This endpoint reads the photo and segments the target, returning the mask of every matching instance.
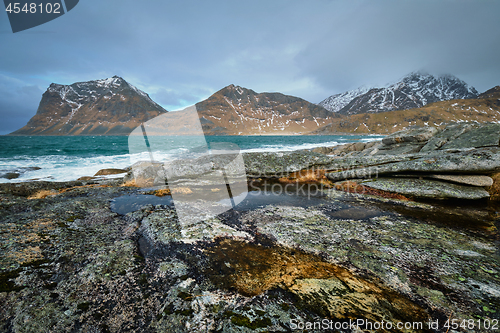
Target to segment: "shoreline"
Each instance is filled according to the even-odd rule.
[[[335,155],[304,151],[243,154],[246,178],[253,191],[244,207],[224,211],[199,220],[180,215],[182,206],[172,192],[189,196],[202,184],[190,178],[193,171],[188,166],[178,169],[185,179],[173,182],[173,186],[135,187],[140,176],[147,180],[157,173],[159,165],[138,164],[118,179],[63,182],[40,182],[0,184],[0,206],[5,215],[1,224],[0,301],[6,305],[0,316],[0,327],[23,325],[27,329],[47,328],[45,318],[52,318],[51,328],[60,330],[111,327],[116,330],[133,329],[138,331],[151,329],[185,331],[186,325],[195,330],[208,323],[210,328],[270,330],[281,327],[289,328],[293,318],[314,322],[327,317],[335,321],[362,319],[374,322],[445,321],[449,318],[498,320],[500,288],[499,224],[495,187],[500,182],[492,173],[500,168],[500,146],[420,151],[444,135],[442,131],[426,129],[399,133],[372,145],[347,144]],[[211,206],[219,203],[226,186],[210,191]],[[479,128],[483,142],[497,135],[498,128]],[[207,212],[205,200],[194,200],[188,208]],[[379,167],[379,174],[374,178],[362,172]],[[469,170],[474,176],[456,177],[458,170]],[[19,323],[20,313],[29,314],[31,321]],[[454,171],[454,178],[430,178]],[[487,189],[489,198],[473,199]],[[433,184],[431,193],[423,184]],[[448,143],[457,145],[458,137]],[[471,156],[474,164],[466,164]]]

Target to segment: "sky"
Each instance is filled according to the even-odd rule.
[[[330,95],[365,86],[381,86],[397,81],[410,72],[423,71],[433,74],[453,74],[482,92],[500,84],[500,1],[494,0],[306,0],[225,1],[173,0],[82,0],[71,11],[50,22],[13,34],[5,11],[0,14],[0,134],[7,134],[23,126],[36,113],[42,94],[52,82],[63,84],[100,79],[118,75],[149,94],[151,98],[168,110],[175,110],[197,103],[230,83],[261,92],[279,92],[300,97],[316,104]]]

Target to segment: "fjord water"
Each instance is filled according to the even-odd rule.
[[[129,154],[128,141],[128,136],[0,136],[0,182],[16,182],[33,180],[66,181],[74,180],[83,176],[91,176],[101,169],[108,168],[124,168],[130,166],[135,158]],[[301,149],[309,149],[322,146],[332,146],[350,142],[378,140],[382,136],[352,135],[331,135],[329,136],[206,136],[207,142],[229,142],[238,145],[242,152],[260,152],[289,151]],[[18,178],[8,179],[4,176],[9,173],[19,174]],[[170,152],[163,152],[166,158]]]

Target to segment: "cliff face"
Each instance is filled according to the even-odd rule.
[[[47,90],[42,96],[36,115],[30,119],[26,126],[10,134],[12,135],[127,135],[136,127],[142,123],[167,111],[157,104],[145,93],[117,76],[107,79],[76,83],[68,85],[51,84]]]
[[[229,85],[196,105],[205,134],[212,135],[222,134],[231,135],[278,134],[305,134],[327,123],[333,118],[338,117],[322,107],[308,102],[300,98],[278,93],[257,93],[252,90],[233,85]]]

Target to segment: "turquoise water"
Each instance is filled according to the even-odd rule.
[[[128,145],[128,136],[40,136],[0,136],[0,182],[15,182],[31,180],[42,180],[63,181],[74,180],[83,176],[92,176],[99,170],[105,168],[124,168],[130,166],[134,160],[134,152],[130,153]],[[353,135],[347,136],[331,135],[329,136],[209,136],[205,137],[208,143],[215,142],[227,142],[237,145],[241,152],[288,151],[303,149],[310,149],[321,146],[332,146],[349,142],[362,141],[371,141],[381,138],[381,136],[371,136]],[[5,178],[7,173],[14,173],[20,175],[16,178],[10,179]],[[170,151],[162,151],[164,157],[168,158]]]

